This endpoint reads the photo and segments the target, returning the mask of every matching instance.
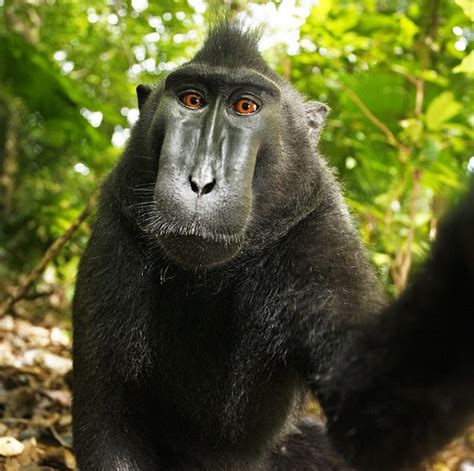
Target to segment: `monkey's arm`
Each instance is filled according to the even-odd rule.
[[[451,214],[441,227],[429,260],[411,285],[398,300],[350,340],[332,369],[318,387],[318,393],[328,418],[329,433],[335,445],[349,462],[361,470],[402,470],[437,450],[473,418],[474,408],[474,191],[459,208]]]
[[[140,429],[136,427],[138,420],[135,413],[133,400],[128,401],[118,400],[120,396],[120,387],[115,386],[115,391],[110,391],[107,387],[99,386],[97,381],[92,380],[93,389],[81,387],[78,394],[74,399],[74,445],[80,471],[157,471],[166,468],[157,464],[157,459],[147,440],[148,436],[140,436]]]
[[[153,446],[148,440],[151,435],[144,432],[146,428],[141,410],[143,402],[133,387],[140,378],[147,375],[151,348],[151,342],[147,327],[147,318],[151,311],[148,304],[139,300],[152,301],[152,295],[146,281],[148,275],[138,246],[125,228],[119,225],[119,217],[110,212],[108,205],[102,204],[101,215],[97,222],[87,249],[87,255],[81,263],[74,302],[74,341],[73,345],[74,371],[73,419],[74,443],[79,468],[83,471],[154,471],[159,469]]]

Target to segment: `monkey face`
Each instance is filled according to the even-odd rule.
[[[143,85],[137,88],[140,117],[121,165],[128,167],[120,172],[128,177],[128,187],[136,187],[138,193],[144,185],[152,189],[143,205],[134,201],[130,206],[145,208],[145,217],[140,218],[145,231],[161,248],[170,259],[187,268],[206,268],[226,263],[248,248],[264,245],[286,230],[291,223],[302,219],[317,203],[313,197],[321,163],[315,148],[328,108],[320,103],[307,102],[284,80],[267,70],[266,65],[254,68],[255,60],[236,66],[226,63],[229,59],[225,54],[218,62],[208,62],[197,54],[195,59],[174,71],[154,89]],[[145,154],[147,158],[138,165],[134,154]]]
[[[275,129],[273,116],[280,114],[280,90],[274,82],[255,71],[188,64],[167,76],[150,128],[160,135],[158,166],[153,196],[155,204],[154,217],[150,228],[169,257],[186,266],[210,266],[226,262],[237,254],[245,240],[247,227],[251,221],[254,204],[254,179],[257,163],[268,144],[269,138],[279,140]]]

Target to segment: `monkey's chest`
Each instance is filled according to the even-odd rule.
[[[300,389],[298,380],[295,375],[274,352],[271,339],[265,338],[263,333],[258,330],[245,334],[231,329],[217,328],[205,331],[176,331],[164,341],[157,345],[153,378],[147,388],[144,406],[160,439],[170,444],[179,443],[189,448],[213,445],[216,449],[225,447],[248,448],[254,443],[261,443],[271,439],[283,426],[286,418],[294,407]]]

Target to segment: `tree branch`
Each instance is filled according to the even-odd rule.
[[[349,97],[358,107],[371,123],[375,125],[386,137],[389,144],[397,148],[403,157],[407,157],[411,152],[411,148],[406,146],[400,142],[389,128],[372,113],[362,100],[355,92],[343,85],[343,87]]]
[[[392,270],[392,275],[395,284],[399,292],[401,292],[405,289],[412,263],[412,248],[415,237],[416,225],[416,209],[418,202],[421,184],[421,178],[422,174],[420,170],[415,170],[412,175],[413,181],[412,193],[410,202],[409,221],[410,221],[408,231],[406,244],[403,249],[398,253],[397,260],[398,270],[394,266]]]
[[[61,236],[54,241],[48,248],[39,262],[20,284],[15,288],[11,294],[0,308],[0,317],[9,312],[18,301],[26,297],[30,288],[37,279],[42,273],[47,265],[60,251],[69,241],[83,222],[88,218],[95,206],[99,193],[98,189],[88,201],[84,209],[78,217]]]

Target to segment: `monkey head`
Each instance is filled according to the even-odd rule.
[[[320,132],[327,109],[323,104],[307,104],[284,80],[271,71],[258,52],[255,35],[239,35],[235,42],[218,46],[217,51],[227,50],[227,54],[217,54],[212,34],[193,60],[172,72],[155,88],[141,84],[137,89],[140,117],[129,146],[135,155],[135,166],[152,174],[147,201],[141,207],[146,216],[145,231],[156,239],[168,257],[186,267],[208,267],[225,263],[235,257],[257,229],[261,235],[270,226],[274,235],[278,220],[285,220],[284,228],[290,219],[298,216],[295,212],[306,188],[314,184],[316,161],[314,140]],[[145,161],[136,158],[136,154],[146,156],[157,164],[147,169]]]

